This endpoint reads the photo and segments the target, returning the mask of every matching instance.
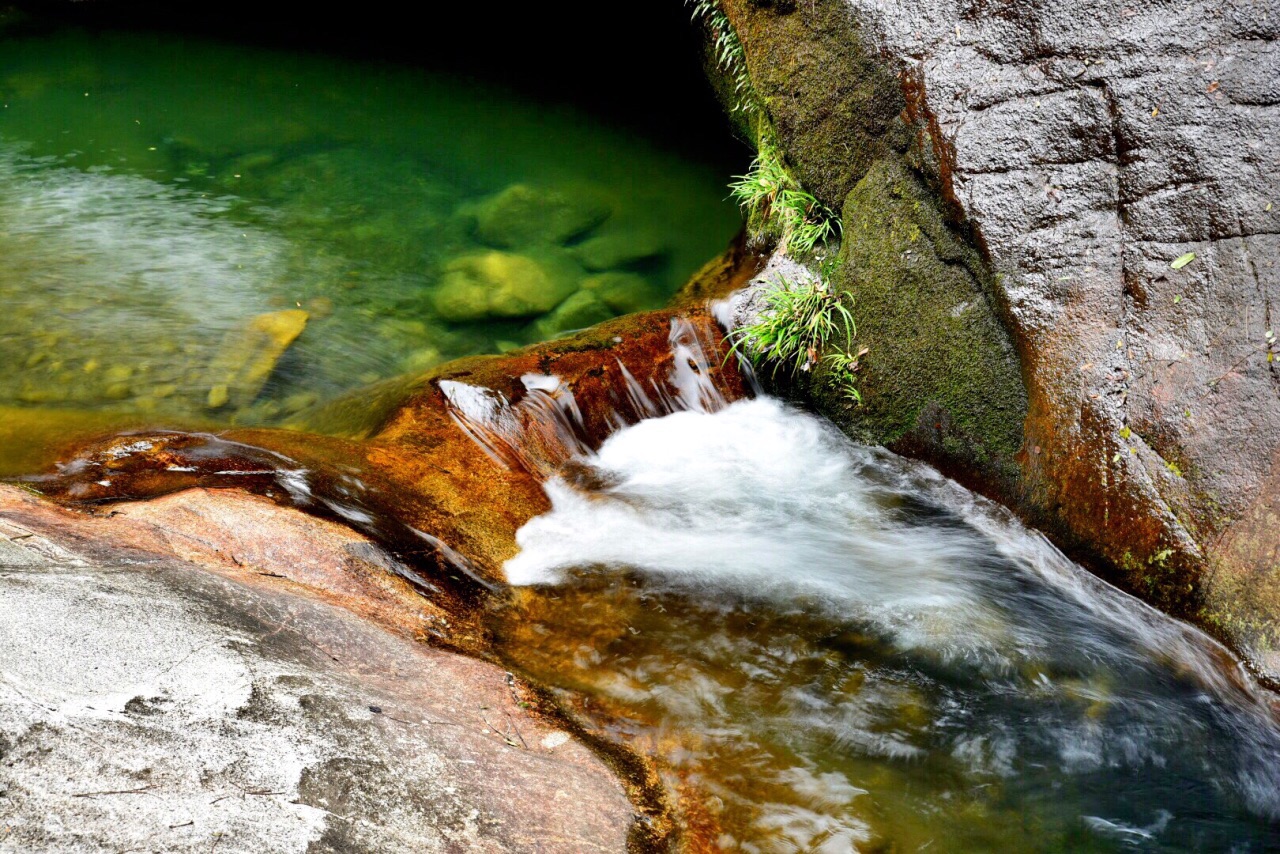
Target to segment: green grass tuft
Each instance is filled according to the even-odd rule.
[[[754,93],[746,67],[745,53],[736,32],[716,0],[686,0],[687,5],[692,8],[694,20],[700,21],[707,29],[715,61],[732,82],[737,103],[732,107],[735,111],[747,114],[760,112],[753,102]]]
[[[758,153],[747,174],[738,177],[730,186],[732,196],[749,214],[757,217],[776,232],[779,248],[795,256],[806,256],[840,232],[840,223],[835,214],[802,188],[783,163],[779,152],[767,134],[760,134]]]
[[[746,175],[739,176],[730,186],[733,198],[762,225],[765,233],[777,238],[780,248],[797,255],[807,255],[840,232],[839,220],[833,212],[818,202],[814,196],[804,190],[783,163],[774,131],[750,81],[743,46],[732,25],[716,0],[685,0],[693,13],[693,18],[706,28],[716,63],[733,84],[736,101],[732,109],[746,117],[754,130],[757,156]]]
[[[852,300],[849,294],[833,290],[822,278],[800,284],[779,277],[763,295],[764,305],[756,320],[732,332],[732,352],[742,352],[758,367],[769,366],[774,376],[782,369],[794,376],[810,370],[821,361],[825,361],[834,378],[853,391],[845,395],[856,401],[862,400],[852,382],[859,355],[847,356],[857,330],[850,308]],[[835,343],[842,343],[844,349],[823,357],[822,353]]]
[[[860,358],[867,353],[868,349],[864,347],[855,354],[842,351],[833,352],[827,355],[824,360],[828,367],[828,373],[830,380],[839,391],[840,396],[849,402],[859,406],[862,402],[862,396],[856,384],[857,380],[856,373],[860,365]]]

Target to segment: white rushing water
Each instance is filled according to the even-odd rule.
[[[825,421],[769,398],[758,398],[710,411],[680,411],[624,428],[579,461],[592,476],[572,468],[545,483],[553,508],[518,531],[519,553],[504,567],[512,585],[570,587],[585,577],[638,577],[645,593],[693,601],[704,616],[685,625],[661,624],[667,654],[718,662],[752,674],[747,686],[715,687],[713,675],[664,679],[654,653],[592,653],[595,669],[615,660],[621,676],[601,683],[618,697],[657,704],[682,727],[732,733],[740,741],[784,731],[795,767],[779,769],[771,778],[782,788],[827,793],[804,802],[806,832],[792,828],[783,847],[817,845],[841,821],[843,845],[866,839],[866,826],[850,818],[854,796],[823,806],[842,787],[863,794],[861,777],[833,756],[929,764],[937,755],[961,769],[923,775],[927,787],[959,773],[979,788],[1013,780],[1031,810],[1063,812],[1067,824],[1102,846],[1191,836],[1195,847],[1257,837],[1258,825],[1280,820],[1280,737],[1264,697],[1237,662],[1212,640],[1094,578],[1002,508],[963,489],[927,466],[849,442]],[[831,636],[851,627],[882,646],[874,661],[849,664],[872,675],[855,697],[791,673]],[[715,627],[729,610],[828,627],[780,655],[765,633],[718,640]],[[906,728],[885,709],[901,709],[905,695],[931,709],[931,723]],[[797,679],[771,709],[750,708],[752,692]],[[794,813],[758,804],[757,831]],[[1240,811],[1251,816],[1238,835],[1222,821]],[[1073,776],[1087,792],[1049,796]]]
[[[1148,650],[1185,650],[1210,641],[1093,578],[999,506],[978,497],[929,469],[880,450],[851,444],[824,421],[769,398],[758,398],[715,411],[685,411],[641,422],[613,435],[589,461],[611,484],[604,490],[583,492],[561,478],[546,485],[554,510],[524,526],[517,536],[521,552],[505,566],[511,584],[524,585],[556,582],[564,569],[594,565],[635,567],[680,585],[726,588],[766,600],[797,601],[845,615],[854,613],[891,631],[900,646],[946,655],[984,657],[1006,664],[1051,654],[1056,643],[1089,644],[1091,638],[1071,633],[1083,613]],[[1018,584],[1042,585],[1062,599],[1068,624],[1019,625],[1000,600],[1021,595]],[[900,512],[903,501],[923,501],[954,514],[922,522]],[[1122,654],[1113,647],[1093,651],[1102,656]],[[1006,560],[1023,578],[1007,578]],[[1216,664],[1203,677],[1218,680]]]

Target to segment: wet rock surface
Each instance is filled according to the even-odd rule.
[[[241,494],[195,492],[143,505],[120,505],[109,518],[72,514],[8,487],[0,488],[0,672],[0,846],[7,850],[326,851],[623,850],[634,811],[611,770],[567,733],[537,715],[538,698],[501,668],[411,641],[424,622],[444,618],[387,572],[351,572],[352,561],[377,562],[378,547],[350,532]]]
[[[1274,635],[1275,613],[1247,630],[1241,613],[1259,611],[1250,589],[1275,589],[1274,531],[1256,548],[1231,545],[1251,538],[1280,444],[1280,379],[1270,338],[1280,293],[1280,157],[1272,141],[1280,131],[1277,10],[1266,2],[1199,3],[1078,0],[971,7],[942,2],[777,4],[731,0],[725,6],[744,44],[749,72],[800,176],[828,205],[841,206],[880,158],[907,164],[927,181],[961,238],[982,251],[992,276],[980,293],[1016,346],[1028,401],[1019,490],[1002,493],[1065,542],[1111,567],[1128,588],[1171,610],[1190,615],[1260,655]],[[885,340],[865,358],[868,372],[916,342]],[[913,402],[922,413],[941,401],[927,389]],[[1223,579],[1247,577],[1258,583],[1223,589]],[[893,443],[907,434],[886,429],[877,439]],[[1171,263],[1190,252],[1196,258],[1175,270]],[[937,461],[936,449],[914,449]]]

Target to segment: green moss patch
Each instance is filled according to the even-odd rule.
[[[862,406],[855,406],[840,394],[840,386],[819,370],[812,391],[819,408],[850,434],[869,442],[918,448],[927,458],[1012,482],[1018,472],[1014,457],[1023,445],[1023,427],[1028,404],[1016,354],[988,299],[990,275],[977,252],[953,235],[934,196],[912,172],[893,158],[876,161],[847,197],[843,212],[845,239],[834,285],[852,295],[858,327],[858,346],[868,348],[861,367]]]

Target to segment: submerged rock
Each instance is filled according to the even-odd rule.
[[[626,314],[655,309],[662,301],[662,296],[649,280],[639,274],[615,271],[599,274],[585,278],[582,283],[583,290],[592,292],[611,309],[618,314]]]
[[[280,358],[306,327],[308,312],[298,309],[290,309],[255,316],[243,329],[229,335],[207,370],[206,379],[208,391],[206,404],[209,409],[220,409],[230,404],[236,408],[242,408],[253,402],[274,370]]]
[[[36,471],[68,449],[101,436],[144,426],[150,418],[134,413],[43,407],[28,407],[0,406],[0,477],[16,477]],[[196,428],[204,426],[183,421],[181,426]]]
[[[616,313],[594,293],[589,290],[579,290],[569,297],[551,312],[536,322],[533,327],[535,337],[539,339],[549,339],[565,332],[586,328],[614,317]]]
[[[660,263],[669,252],[657,237],[644,231],[624,230],[618,229],[586,240],[574,247],[574,254],[587,270],[599,271]]]
[[[456,322],[474,321],[492,317],[501,318],[515,318],[536,316],[550,311],[576,289],[577,283],[572,265],[553,256],[537,259],[526,255],[492,251],[455,259],[445,266],[434,300],[436,311],[443,319]]]
[[[561,244],[587,233],[605,221],[610,215],[610,209],[599,201],[586,196],[523,184],[515,184],[476,205],[473,212],[476,224],[476,234],[482,242],[500,248],[521,248],[530,246]]]
[[[247,489],[352,525],[423,559],[431,556],[444,578],[433,595],[461,597],[476,584],[502,583],[501,564],[516,552],[515,530],[548,507],[540,480],[581,450],[597,446],[620,425],[679,408],[717,406],[746,394],[744,382],[726,356],[720,329],[705,309],[686,309],[679,318],[665,311],[614,319],[564,339],[495,356],[465,358],[443,365],[426,374],[392,379],[293,418],[290,427],[346,436],[339,438],[289,430],[238,429],[216,436],[163,431],[113,437],[81,448],[52,475],[36,481],[41,492],[76,505],[167,494],[198,486]],[[452,555],[462,555],[464,571],[454,568]]]

